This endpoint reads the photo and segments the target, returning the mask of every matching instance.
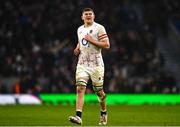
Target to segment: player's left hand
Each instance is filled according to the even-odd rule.
[[[91,35],[87,34],[86,36],[85,34],[85,40],[87,40],[87,41],[92,43],[94,41]]]

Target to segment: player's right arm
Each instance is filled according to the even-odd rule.
[[[80,45],[78,41],[76,48],[74,50],[74,55],[76,55],[76,56],[80,54]]]

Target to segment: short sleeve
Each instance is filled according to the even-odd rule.
[[[108,36],[104,27],[105,26],[100,25],[99,27],[98,38],[99,40],[106,39],[107,38],[108,40]]]

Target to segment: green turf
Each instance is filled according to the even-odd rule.
[[[43,126],[47,125],[52,126],[70,126],[74,125],[72,124],[68,121],[68,116],[74,114],[75,107],[73,106],[65,105],[67,106],[56,105],[58,106],[52,105],[28,106],[24,106],[20,105],[12,106],[8,105],[10,106],[0,106],[0,125],[3,126],[21,126],[19,125],[25,126],[34,125],[39,126]],[[109,113],[108,120],[108,125],[111,126],[122,126],[126,125],[131,126],[138,126],[142,125],[146,126],[151,125],[163,126],[170,125],[180,125],[180,107],[179,105],[173,106],[151,105],[153,106],[148,105],[134,106],[121,105],[119,106],[108,106],[108,115]],[[98,125],[99,117],[99,106],[97,105],[85,105],[84,111],[83,114],[83,125],[88,126],[94,126]]]

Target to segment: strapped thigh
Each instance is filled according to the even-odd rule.
[[[87,83],[89,79],[89,75],[87,71],[86,67],[81,66],[77,66],[76,75],[76,85],[80,85],[87,86]]]
[[[97,92],[103,89],[103,85],[99,86],[92,85],[94,86],[93,87],[94,92]]]
[[[88,78],[82,77],[80,77],[76,79],[76,86],[80,85],[87,86]]]

